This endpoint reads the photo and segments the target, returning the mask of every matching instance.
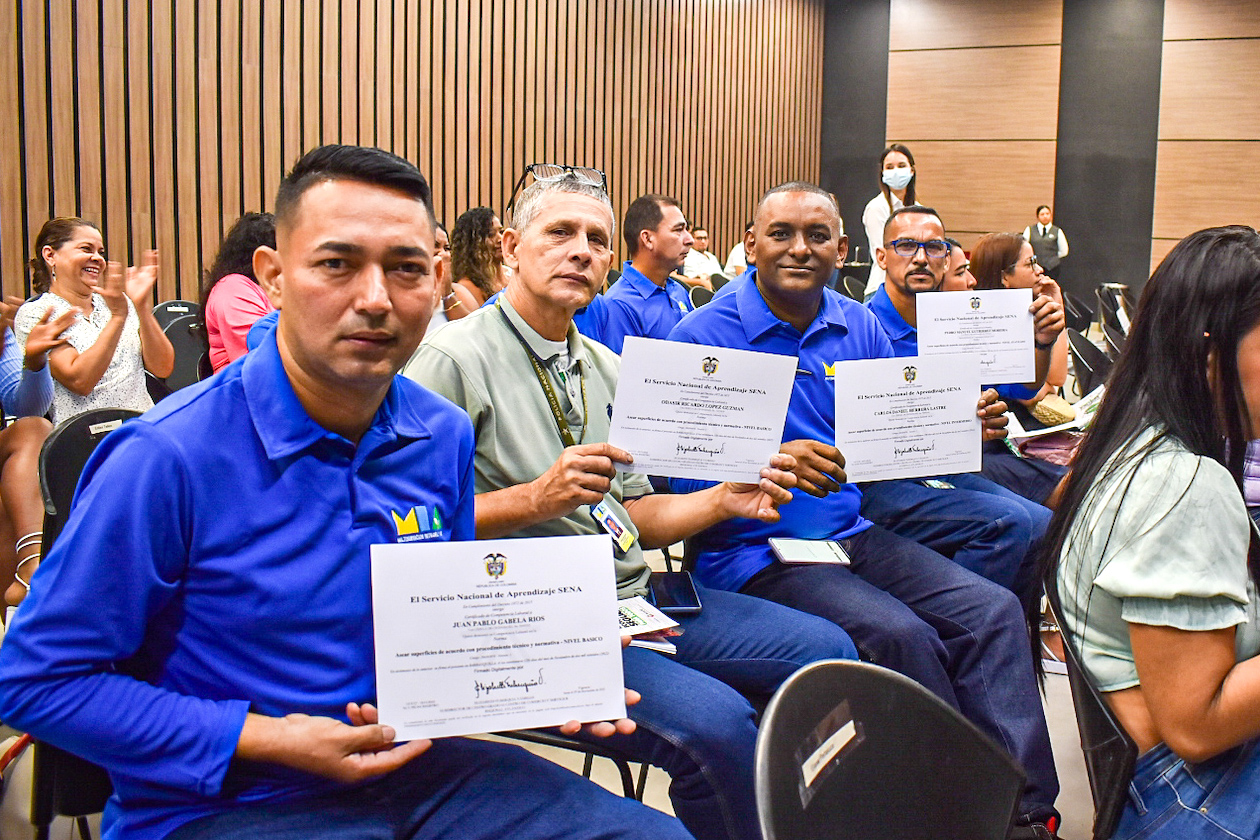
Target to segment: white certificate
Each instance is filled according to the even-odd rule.
[[[1033,298],[1031,289],[1000,289],[996,290],[923,293],[916,296],[919,355],[974,353],[979,355],[983,382],[989,384],[1028,383],[1035,378],[1034,318],[1029,311]]]
[[[568,721],[614,720],[626,716],[615,577],[608,535],[558,537],[459,542],[372,545],[371,558],[377,699],[381,723],[395,727],[398,741],[560,725]]]
[[[608,443],[632,453],[634,472],[671,477],[718,481],[756,482],[771,456],[779,451],[797,363],[796,357],[633,337],[625,339]]]
[[[980,360],[973,354],[891,358],[837,362],[835,370],[836,414],[836,445],[844,457],[849,482],[922,477],[977,471],[981,468],[981,422],[976,413],[981,389]]]

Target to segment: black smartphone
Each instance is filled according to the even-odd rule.
[[[664,613],[671,616],[695,615],[701,612],[702,607],[698,593],[690,573],[685,571],[678,572],[653,572],[649,579],[649,601]]]

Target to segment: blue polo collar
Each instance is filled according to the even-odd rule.
[[[658,292],[667,294],[667,288],[671,282],[678,283],[671,278],[667,278],[665,286],[659,286],[640,271],[634,267],[630,261],[625,261],[623,265],[622,274],[617,284],[626,282],[631,289],[645,299]]]
[[[272,330],[258,347],[248,353],[241,370],[242,385],[251,419],[269,460],[279,460],[303,451],[326,439],[349,443],[343,438],[319,425],[307,413],[293,390],[278,350],[277,330]],[[391,385],[368,430],[360,443],[360,450],[374,449],[382,443],[399,439],[421,439],[431,437],[431,432],[395,380]]]
[[[760,292],[755,273],[750,273],[747,282],[741,283],[735,292],[739,317],[747,340],[751,345],[775,328],[786,327],[795,332],[795,328],[778,318],[770,309]],[[819,330],[834,326],[848,332],[847,320],[834,292],[824,288],[819,311],[802,336],[803,340]]]
[[[885,287],[881,285],[878,289],[868,305],[879,320],[892,341],[896,342],[909,338],[914,338],[917,342],[917,329],[906,322],[890,299]]]

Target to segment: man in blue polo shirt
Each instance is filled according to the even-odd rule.
[[[441,262],[434,259],[433,216],[428,184],[414,166],[382,150],[330,145],[308,153],[282,182],[275,204],[278,247],[257,250],[255,272],[280,313],[279,325],[248,357],[207,381],[186,389],[109,435],[86,466],[67,526],[39,571],[0,652],[0,709],[5,722],[107,767],[116,790],[104,816],[105,838],[358,838],[687,836],[672,818],[622,799],[516,748],[459,738],[394,744],[395,732],[377,722],[368,546],[398,541],[402,513],[427,510],[421,540],[473,538],[472,430],[468,418],[447,401],[394,374],[417,346],[429,318]],[[633,731],[630,721],[596,725],[605,734]]]
[[[944,241],[944,228],[938,214],[930,208],[912,206],[896,210],[885,224],[884,245],[876,249],[876,258],[886,270],[885,281],[868,304],[888,336],[897,356],[918,356],[916,295],[941,291],[950,259],[948,243],[940,255],[929,255],[923,243]],[[880,482],[864,487],[863,514],[901,534],[933,546],[935,540],[948,539],[951,531],[944,523],[956,516],[969,516],[973,508],[972,497],[928,493],[919,481]],[[1004,486],[987,473],[943,476],[936,480],[960,489],[998,496],[1021,508],[1029,523],[1030,548],[1022,564],[993,572],[972,568],[1015,589],[1031,609],[1041,592],[1036,574],[1037,556],[1052,513],[1038,501],[1043,501],[1061,477],[1060,468],[1047,462],[1029,462],[1021,472],[1041,477],[1035,490],[1025,493],[1021,487]],[[1025,384],[1002,384],[995,389],[1006,399],[1034,397],[1048,370],[1051,348],[1064,323],[1061,306],[1047,295],[1039,295],[1032,305],[1036,328],[1037,382]],[[984,462],[1015,457],[1000,440],[985,444]],[[901,254],[894,245],[900,240],[907,251],[910,243],[919,243],[913,254]],[[993,575],[1014,572],[1009,580]]]
[[[866,655],[923,683],[1007,747],[1029,775],[1020,812],[1021,829],[1058,819],[1052,807],[1058,788],[1046,725],[1037,690],[1022,609],[1014,595],[927,548],[865,520],[860,514],[861,491],[844,481],[843,457],[835,448],[834,364],[841,360],[892,357],[892,346],[869,311],[825,287],[841,246],[838,209],[829,194],[812,184],[790,183],[770,190],[758,206],[750,245],[757,264],[756,280],[684,318],[671,334],[673,340],[798,356],[798,368],[785,427],[783,451],[795,456],[799,492],[775,524],[736,519],[713,526],[695,538],[699,548],[696,571],[704,584],[764,597],[829,619],[843,627]],[[773,536],[839,541],[850,556],[851,566],[777,563],[766,541]],[[675,479],[675,490],[690,493],[705,483]],[[981,399],[979,414],[988,417],[989,399]]]
[[[684,216],[676,200],[660,194],[649,194],[637,198],[626,211],[622,231],[630,259],[624,264],[621,277],[604,296],[607,314],[601,335],[587,328],[581,319],[576,322],[580,330],[620,355],[626,336],[664,339],[673,327],[692,307],[687,286],[670,276],[678,270],[693,242]]]

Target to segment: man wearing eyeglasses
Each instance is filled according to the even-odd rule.
[[[916,540],[952,557],[977,573],[1011,588],[1030,609],[1041,591],[1036,572],[1037,556],[1052,513],[1047,508],[979,474],[956,474],[918,481],[900,480],[869,483],[863,487],[863,515],[897,533]],[[952,249],[939,216],[931,208],[913,206],[895,210],[884,227],[884,245],[876,250],[876,258],[887,274],[884,283],[867,305],[883,327],[897,356],[918,356],[916,296],[943,290]],[[1022,552],[1013,550],[981,560],[952,551],[964,524],[994,515],[1014,523],[1025,536],[1026,547]],[[1062,308],[1044,294],[1032,304],[1037,352],[1037,380],[1044,380],[1050,361],[1049,349],[1063,326]],[[1037,388],[1030,385],[1000,386],[994,391],[1003,398],[1034,396]],[[986,453],[1006,448],[1002,441],[987,442]]]
[[[598,340],[620,355],[625,337],[634,336],[663,339],[680,319],[693,308],[687,286],[672,276],[683,264],[686,256],[694,243],[684,215],[676,200],[660,194],[650,194],[637,198],[625,212],[623,234],[630,259],[624,264],[621,277],[604,297],[608,305],[608,319]]]
[[[693,494],[653,494],[646,477],[632,472],[630,454],[607,445],[619,360],[609,349],[578,333],[571,322],[576,311],[590,302],[612,259],[615,224],[610,201],[600,185],[564,178],[534,182],[520,196],[504,239],[504,256],[514,275],[497,301],[446,327],[419,351],[406,373],[467,410],[475,429],[476,536],[485,538],[626,532],[634,538],[613,547],[620,598],[646,594],[649,574],[642,550],[671,545],[713,524],[733,518],[772,522],[794,483],[792,457],[777,454],[758,484],[721,484]],[[755,712],[744,694],[768,696],[797,668],[819,659],[857,657],[851,641],[837,625],[776,604],[734,593],[699,588],[700,613],[679,618],[683,631],[671,656],[633,646],[624,652],[625,683],[643,696],[628,712],[639,729],[602,742],[630,757],[662,767],[673,777],[670,792],[676,815],[698,839],[760,838],[753,783]]]

